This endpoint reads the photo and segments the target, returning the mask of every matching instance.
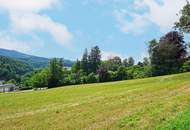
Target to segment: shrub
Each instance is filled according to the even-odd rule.
[[[190,60],[187,60],[183,65],[181,69],[182,72],[189,72],[190,70]]]

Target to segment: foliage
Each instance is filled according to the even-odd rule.
[[[136,66],[132,66],[128,68],[127,67],[128,79],[132,79],[145,78],[153,76],[152,75],[152,70],[151,66],[147,65],[148,66],[144,66],[134,65]]]
[[[74,73],[78,73],[76,72],[80,71],[81,66],[81,62],[77,59],[77,60],[73,65],[71,69],[71,71]]]
[[[182,72],[189,72],[190,70],[190,60],[187,60],[183,65],[181,69]]]
[[[98,46],[96,46],[92,48],[90,53],[89,56],[88,61],[89,59],[89,71],[92,72],[96,73],[101,63],[101,52]]]
[[[49,77],[48,77],[50,72],[49,71],[48,69],[45,69],[43,70],[38,73],[37,73],[33,76],[32,77],[30,80],[32,81],[30,81],[32,88],[39,88],[48,87],[48,81]]]
[[[99,68],[97,72],[99,77],[99,81],[101,82],[105,82],[109,81],[109,73],[107,68],[103,63]]]
[[[89,83],[97,83],[98,81],[99,80],[97,75],[93,73],[90,73],[87,77],[86,82]]]
[[[145,57],[143,59],[143,65],[150,65],[150,63],[149,58]]]
[[[104,63],[106,66],[108,70],[113,71],[117,71],[120,66],[122,65],[122,61],[120,57],[116,56],[112,58],[111,58],[104,62]]]
[[[186,51],[186,46],[185,44],[183,35],[175,31],[173,31],[168,33],[160,39],[159,43],[153,42],[151,40],[149,50],[151,61],[152,66],[153,70],[153,75],[160,75],[176,73],[180,70],[180,68],[185,60],[187,52]]]
[[[177,28],[181,31],[185,33],[190,33],[190,5],[188,2],[183,8],[180,13],[181,16],[178,22],[175,23],[175,28]]]
[[[85,51],[82,57],[81,62],[81,68],[83,71],[84,72],[88,74],[89,70],[89,61],[88,56],[89,58],[88,51],[86,48]]]
[[[34,69],[31,66],[23,62],[10,58],[2,56],[0,56],[0,80],[8,80],[12,79],[19,80],[20,76],[26,74],[28,72],[30,72]]]
[[[128,62],[129,67],[133,66],[135,63],[135,59],[134,61],[133,57],[129,57]]]
[[[59,86],[64,83],[63,80],[64,79],[63,60],[61,59],[57,59],[55,58],[51,60],[48,68],[47,68],[40,70],[34,72],[26,75],[22,77],[21,84],[21,89],[37,88],[50,87],[48,88],[55,87]]]
[[[49,69],[49,73],[48,86],[51,87],[55,87],[60,85],[60,81],[63,77],[63,68],[62,59],[58,59],[54,58],[55,59],[51,59],[50,62]]]
[[[127,80],[128,79],[128,75],[126,71],[126,68],[122,66],[120,66],[117,71],[117,80]]]

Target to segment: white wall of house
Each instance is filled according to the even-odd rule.
[[[8,92],[15,91],[16,86],[12,84],[6,84],[4,85],[0,85],[0,92]]]

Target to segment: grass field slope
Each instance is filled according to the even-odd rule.
[[[10,93],[0,94],[0,129],[5,130],[44,130],[48,129],[73,130],[148,130],[190,130],[190,73],[184,73],[186,74],[173,75],[153,78],[116,82],[97,84],[82,85],[59,88],[41,91]]]

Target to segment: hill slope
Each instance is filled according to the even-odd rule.
[[[0,56],[4,56],[16,59],[21,61],[24,62],[31,64],[34,68],[41,68],[47,66],[49,62],[49,59],[47,58],[39,57],[26,54],[16,51],[12,50],[2,49],[0,47]],[[64,64],[67,68],[68,67],[72,66],[73,62],[69,60],[64,60]]]
[[[28,64],[14,59],[2,56],[0,56],[0,80],[6,80],[13,79],[20,75],[22,75],[33,70],[33,68]]]
[[[169,130],[168,124],[175,124],[175,121],[178,117],[187,118],[182,116],[190,107],[190,73],[183,74],[160,77],[137,80],[126,81],[106,83],[99,84],[81,85],[62,88],[51,89],[51,90],[18,93],[0,94],[0,128],[9,130],[16,129],[63,129],[67,130],[98,129],[111,129],[115,130],[138,129],[146,130],[163,129],[165,128]],[[179,122],[177,128],[184,128],[188,123]]]

